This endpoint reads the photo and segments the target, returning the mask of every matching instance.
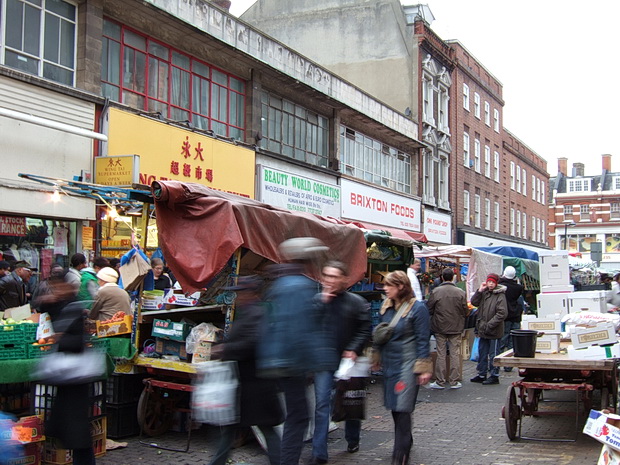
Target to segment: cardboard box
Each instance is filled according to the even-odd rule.
[[[571,330],[571,340],[574,348],[579,349],[594,345],[599,345],[614,344],[618,342],[613,323],[609,322],[603,322],[593,326],[584,327],[582,326],[576,326],[572,332]]]
[[[160,338],[156,338],[156,347],[155,351],[162,355],[171,355],[178,356],[182,360],[187,360],[186,343],[183,341],[174,341]]]
[[[536,352],[541,353],[558,353],[559,351],[561,334],[550,334],[546,333],[543,335],[538,337],[536,341]]]
[[[100,321],[96,321],[97,333],[97,337],[106,337],[118,335],[131,333],[132,329],[132,322],[133,320],[131,315],[125,315],[125,317],[121,320],[109,323],[103,323]]]
[[[198,302],[198,298],[193,293],[191,296],[187,296],[181,291],[170,289],[166,293],[164,297],[164,303],[169,306],[196,306]]]
[[[561,320],[558,315],[558,317],[545,318],[523,319],[522,322],[522,329],[527,330],[533,330],[546,333],[561,333]]]
[[[170,320],[166,320],[154,319],[151,336],[177,341],[185,341],[192,328],[190,324],[181,322],[173,322]]]
[[[616,343],[611,345],[601,346],[592,346],[580,349],[576,349],[573,345],[569,345],[567,349],[567,355],[569,359],[582,360],[600,360],[612,358],[620,358],[620,344]]]
[[[43,445],[43,441],[39,441],[35,442],[32,442],[22,445],[22,454],[18,457],[11,458],[4,462],[7,465],[41,465],[41,460]]]
[[[547,251],[539,251],[539,279],[542,290],[542,286],[557,285],[568,285],[570,282],[570,274],[568,252],[563,250],[551,250]]]
[[[551,293],[547,294],[538,294],[536,298],[537,302],[537,315],[542,318],[557,314],[561,317],[569,313],[569,306],[568,297],[569,293]]]
[[[587,421],[582,432],[617,451],[620,451],[620,430],[618,427],[620,420],[620,416],[607,413],[601,411],[591,410]]]
[[[569,284],[557,285],[549,285],[551,284],[543,285],[541,284],[541,294],[560,293],[570,293],[574,292],[574,285]]]
[[[596,465],[620,465],[620,452],[616,451],[607,445],[603,445],[599,459]]]
[[[581,291],[565,295],[567,296],[570,313],[581,311],[585,311],[607,313],[606,291]]]
[[[211,360],[211,351],[213,342],[205,340],[201,340],[196,343],[193,356],[192,357],[192,363],[198,363]]]

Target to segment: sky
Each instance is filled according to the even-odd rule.
[[[503,84],[503,125],[536,153],[547,161],[547,170],[551,176],[557,175],[557,158],[568,157],[569,176],[573,162],[585,163],[585,175],[600,174],[602,167],[601,154],[612,154],[612,171],[620,171],[620,116],[614,112],[620,110],[620,60],[617,55],[620,44],[620,28],[617,24],[620,13],[620,1],[616,0],[473,0],[426,0],[436,20],[430,26],[443,40],[456,39],[493,75]],[[239,16],[257,0],[232,0],[231,13]],[[417,4],[416,0],[401,0],[403,4]]]

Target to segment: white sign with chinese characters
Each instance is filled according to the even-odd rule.
[[[261,166],[259,172],[259,197],[261,202],[293,211],[299,211],[311,213],[322,216],[327,216],[338,218],[340,214],[340,204],[341,190],[339,186],[330,184],[267,167]]]
[[[451,244],[451,215],[440,213],[430,210],[425,210],[424,217],[424,232],[429,242],[433,242]]]
[[[353,220],[365,221],[381,225],[419,232],[421,228],[421,202],[416,200],[350,181],[343,178],[341,183],[342,191],[342,217]]]

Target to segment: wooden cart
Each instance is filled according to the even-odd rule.
[[[514,382],[508,387],[505,404],[502,410],[502,416],[505,420],[507,434],[510,440],[523,439],[553,441],[574,441],[578,435],[582,410],[587,416],[591,407],[594,391],[600,391],[601,407],[615,412],[618,408],[618,371],[619,359],[586,360],[569,359],[564,350],[556,354],[544,354],[536,353],[534,358],[522,357],[515,357],[512,350],[499,354],[494,360],[495,366],[518,368],[521,379]],[[562,415],[575,416],[575,439],[545,439],[521,435],[522,419],[526,416],[547,416],[550,415]],[[545,391],[567,391],[575,393],[576,408],[570,411],[540,410],[539,406]]]

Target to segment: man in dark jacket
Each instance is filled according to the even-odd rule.
[[[500,346],[502,351],[512,349],[513,347],[512,339],[509,332],[514,329],[520,329],[523,310],[523,299],[521,299],[524,287],[516,281],[516,272],[515,268],[511,266],[507,266],[504,270],[503,274],[498,283],[506,287],[506,292],[505,292],[508,314],[504,323],[504,334],[502,338]],[[505,371],[509,371],[509,367],[505,367]]]
[[[0,279],[0,312],[10,308],[18,307],[28,303],[28,296],[27,284],[32,276],[32,272],[29,263],[25,261],[19,261],[15,263],[13,271]]]
[[[338,369],[341,358],[349,358],[354,361],[363,351],[371,336],[371,322],[368,302],[360,296],[346,291],[349,271],[346,265],[337,261],[329,261],[322,269],[323,291],[315,297],[319,332],[316,347],[316,369],[314,379],[316,404],[315,409],[315,420],[311,464],[327,463],[328,459],[327,443],[330,419],[331,394],[333,387],[334,372]],[[345,424],[345,438],[348,444],[348,452],[353,453],[359,450],[361,420],[347,420]]]
[[[476,331],[479,337],[479,361],[477,367],[478,375],[469,381],[487,385],[492,384],[499,384],[499,367],[494,367],[493,360],[499,352],[499,343],[504,332],[503,323],[508,313],[505,294],[506,287],[498,284],[499,278],[497,274],[491,273],[471,298],[471,303],[478,308],[477,312]],[[487,371],[490,375],[487,380]]]
[[[462,376],[460,372],[461,348],[461,340],[466,318],[469,312],[466,294],[453,283],[454,271],[448,267],[442,271],[442,284],[434,288],[427,303],[431,320],[431,329],[435,335],[437,346],[437,357],[434,370],[436,381],[429,386],[434,389],[444,389],[447,377],[452,389],[457,389],[462,387],[460,380]],[[448,344],[450,352],[450,374],[446,377],[446,357]]]

